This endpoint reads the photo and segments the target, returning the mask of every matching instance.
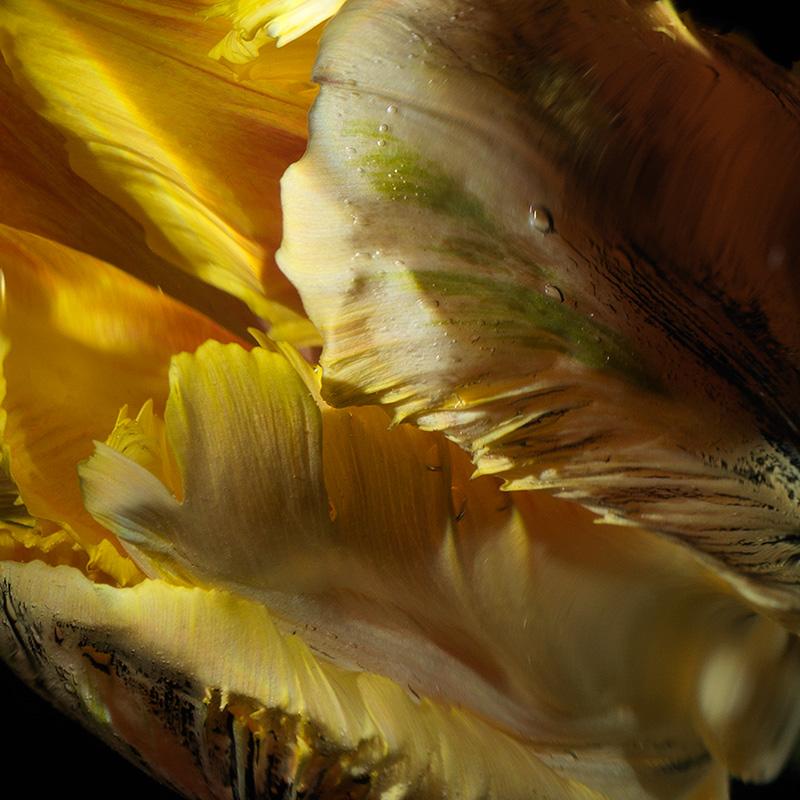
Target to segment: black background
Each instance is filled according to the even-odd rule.
[[[66,796],[128,800],[145,797],[149,800],[175,800],[174,794],[158,785],[81,729],[78,725],[55,712],[41,699],[17,680],[4,665],[0,662],[0,692],[3,737],[0,746],[0,758],[3,766],[2,791],[5,796],[15,796],[20,790],[11,788],[10,782],[19,783],[26,795],[35,799]],[[740,11],[730,0],[675,2],[680,10],[690,10],[698,21],[724,32],[734,30],[744,33],[772,58],[785,66],[800,58],[800,36],[790,20],[791,12],[797,5],[792,2],[757,2]],[[753,787],[734,784],[732,796],[735,800],[752,800],[800,795],[800,769],[790,766],[778,782],[766,787]]]

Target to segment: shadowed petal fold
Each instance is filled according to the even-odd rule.
[[[56,128],[27,105],[23,91],[14,83],[12,74],[5,63],[0,59],[0,154],[0,224],[32,233],[92,256],[120,268],[209,316],[230,330],[245,335],[248,326],[256,322],[253,313],[238,299],[175,267],[149,248],[141,225],[119,206],[92,186],[72,169],[64,137]]]
[[[11,654],[15,668],[51,691],[55,702],[121,753],[185,796],[213,800],[258,797],[436,798],[455,792],[465,800],[509,800],[538,797],[554,800],[603,800],[601,795],[548,769],[528,746],[496,730],[469,712],[440,703],[415,700],[396,684],[377,675],[343,670],[319,658],[296,636],[281,632],[264,606],[219,591],[179,588],[153,580],[125,590],[94,585],[76,570],[0,562],[0,647]]]

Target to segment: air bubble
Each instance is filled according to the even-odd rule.
[[[398,112],[398,108],[395,104],[390,104],[386,109],[386,113],[391,114],[395,114]]]
[[[377,146],[379,147],[383,147],[386,145],[386,141],[383,139],[378,139],[376,143]]]

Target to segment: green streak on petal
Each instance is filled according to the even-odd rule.
[[[642,370],[643,359],[625,339],[612,330],[591,320],[583,314],[532,289],[472,274],[440,271],[414,271],[411,276],[421,293],[435,292],[452,297],[463,297],[475,306],[475,315],[470,321],[468,308],[462,309],[460,319],[472,327],[490,322],[497,337],[526,341],[531,347],[548,349],[572,355],[590,368],[616,371],[638,385],[657,391],[657,381]],[[453,256],[477,267],[517,260],[536,276],[545,277],[546,270],[526,257],[492,217],[479,197],[463,188],[457,180],[389,134],[380,132],[376,122],[360,121],[348,127],[347,134],[368,140],[375,150],[357,161],[376,192],[386,198],[418,205],[430,211],[466,222],[476,236],[470,237],[446,237],[429,251]]]
[[[445,238],[440,247],[428,248],[433,252],[451,255],[475,266],[482,266],[489,262],[500,262],[506,257],[506,253],[500,244],[486,239],[482,240],[456,236]]]
[[[384,143],[379,152],[374,152],[360,159],[358,164],[365,169],[373,189],[390,200],[411,202],[429,210],[470,222],[485,234],[494,234],[498,229],[481,200],[472,193],[464,190],[457,181],[431,162],[424,161],[418,154],[401,144],[396,138],[376,133],[376,128],[373,124],[369,129],[359,126],[350,130],[370,138]]]
[[[615,332],[586,318],[583,314],[545,295],[514,283],[502,282],[479,276],[437,271],[414,271],[413,276],[419,290],[429,296],[439,295],[451,298],[465,298],[472,307],[461,309],[462,322],[492,326],[495,337],[530,339],[533,345],[570,354],[591,368],[609,370],[621,373],[634,383],[652,390],[657,389],[657,381],[641,369],[642,360],[632,346]]]

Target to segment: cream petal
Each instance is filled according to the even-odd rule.
[[[381,409],[331,409],[316,398],[313,374],[299,374],[282,353],[210,343],[173,361],[165,433],[180,472],[180,498],[140,462],[103,443],[80,471],[86,506],[95,518],[116,534],[144,570],[166,581],[224,587],[270,607],[282,632],[299,635],[315,653],[343,668],[380,673],[415,695],[465,708],[529,743],[554,770],[617,798],[683,796],[720,767],[706,752],[737,773],[760,778],[774,774],[787,759],[800,718],[800,647],[776,623],[755,617],[716,574],[680,548],[635,528],[594,527],[592,515],[576,505],[530,493],[502,493],[495,477],[472,479],[467,455],[441,437],[404,425],[391,429]],[[733,704],[723,687],[741,688],[741,699]],[[782,676],[774,687],[766,674]]]
[[[215,800],[262,796],[289,798],[304,792],[318,798],[436,798],[446,791],[464,798],[531,798],[600,800],[600,795],[547,769],[530,747],[502,734],[468,712],[435,702],[416,703],[401,687],[375,674],[346,672],[316,657],[297,636],[282,634],[263,606],[221,592],[179,588],[151,580],[129,590],[95,585],[74,569],[0,562],[0,650],[20,674],[122,754],[186,796]]]
[[[766,59],[727,40],[700,41],[665,3],[573,0],[490,3],[352,0],[326,28],[314,74],[322,89],[312,112],[310,149],[283,177],[284,239],[278,258],[324,338],[322,395],[335,405],[381,403],[399,419],[442,432],[471,452],[480,474],[498,474],[511,489],[544,489],[602,513],[607,521],[634,523],[687,543],[717,565],[748,599],[797,628],[799,570],[797,492],[800,470],[796,421],[799,393],[796,258],[800,241],[793,211],[798,205],[798,119],[788,110],[796,85]]]
[[[318,408],[295,371],[282,356],[259,349],[250,354],[239,346],[227,348],[216,342],[206,342],[193,357],[187,353],[174,358],[170,374],[170,392],[166,413],[167,434],[181,477],[181,502],[146,467],[106,445],[96,444],[95,454],[80,470],[87,508],[104,524],[121,535],[152,575],[160,574],[156,566],[148,567],[146,551],[179,560],[186,572],[212,583],[223,580],[247,587],[262,586],[268,574],[291,586],[311,562],[317,542],[330,536],[330,522],[319,450],[313,446],[321,424]],[[294,568],[286,560],[290,555],[295,561],[298,552],[306,554]],[[131,509],[123,523],[115,518],[122,509]],[[239,536],[225,535],[229,531],[240,532]]]
[[[315,342],[316,335],[304,317],[296,293],[274,266],[273,254],[278,241],[281,221],[278,181],[286,166],[303,151],[307,107],[313,95],[307,76],[315,50],[314,40],[297,43],[241,77],[206,55],[221,27],[199,16],[208,6],[202,3],[148,2],[89,4],[75,0],[11,0],[0,9],[1,51],[27,103],[63,134],[71,169],[97,193],[111,200],[143,228],[147,244],[167,269],[181,270],[245,301],[256,314],[273,322],[277,333],[303,343]],[[48,158],[61,160],[58,150]]]

